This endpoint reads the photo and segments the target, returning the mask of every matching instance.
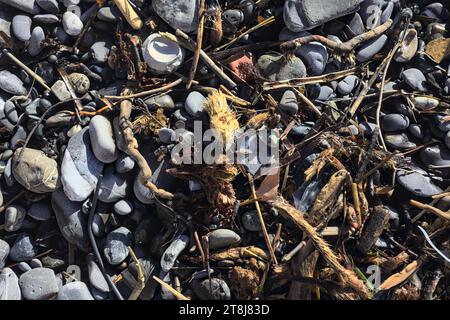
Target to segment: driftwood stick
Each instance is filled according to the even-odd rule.
[[[192,65],[191,66],[189,76],[186,85],[186,89],[190,89],[193,80],[195,76],[200,56],[200,54],[202,47],[203,36],[205,16],[205,0],[200,0],[199,11],[199,22],[197,30],[197,38],[196,42],[197,42],[193,57]]]

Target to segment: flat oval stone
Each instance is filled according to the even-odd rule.
[[[21,300],[21,291],[19,285],[19,280],[17,276],[12,269],[8,268],[0,268],[0,301],[7,300]]]
[[[433,109],[439,106],[439,100],[435,98],[426,96],[413,96],[412,99],[413,102],[415,107],[423,111],[425,111]]]
[[[411,69],[404,70],[401,75],[402,79],[412,88],[415,90],[424,92],[427,91],[426,84],[426,79],[423,73],[419,69],[413,68],[409,68]]]
[[[404,130],[408,127],[410,123],[409,118],[402,114],[398,114],[394,113],[390,114],[384,115],[381,121],[381,126],[384,131],[399,131]]]
[[[30,265],[28,263],[24,262],[19,262],[17,265],[17,266],[21,272],[26,272],[32,269]]]
[[[409,140],[407,135],[404,133],[399,134],[393,133],[387,133],[385,134],[384,135],[385,143],[390,147],[396,150],[404,150],[416,147],[417,145]]]
[[[51,202],[60,231],[64,238],[69,242],[77,246],[81,250],[86,252],[89,248],[89,241],[87,229],[87,216],[82,212],[81,208],[82,202],[74,202],[69,199],[61,189],[59,189],[52,193]]]
[[[301,46],[294,53],[299,57],[300,57],[307,67],[308,74],[313,76],[316,75],[321,75],[324,71],[329,58],[328,52],[326,47],[322,44],[318,42],[311,42]]]
[[[334,94],[334,90],[331,87],[327,86],[321,86],[320,89],[319,95],[317,99],[317,100],[326,101]]]
[[[435,185],[432,181],[427,172],[417,167],[413,167],[412,170],[397,170],[396,174],[397,180],[404,188],[416,196],[423,197],[430,197],[437,194],[442,193],[442,189]]]
[[[37,15],[33,16],[33,21],[39,24],[43,24],[45,25],[57,23],[59,20],[58,16],[57,16],[53,14],[39,14],[41,15]]]
[[[4,91],[13,95],[26,95],[27,93],[27,89],[25,88],[23,83],[21,79],[14,74],[10,72],[7,70],[1,70],[0,73],[0,88]]]
[[[72,73],[70,74],[69,74],[68,78],[72,85],[76,93],[80,95],[83,95],[89,91],[90,86],[90,82],[89,78],[85,75],[81,73]]]
[[[258,214],[256,211],[247,211],[249,212],[245,212],[242,216],[242,223],[245,229],[249,231],[255,232],[260,231],[262,230],[261,223],[259,219]]]
[[[165,144],[169,144],[175,141],[175,137],[176,137],[175,131],[169,128],[161,128],[158,133],[159,139],[161,142]]]
[[[125,173],[131,171],[135,166],[135,162],[133,158],[128,155],[124,153],[122,153],[119,157],[115,164],[116,171],[119,173]]]
[[[379,37],[372,40],[362,45],[360,49],[358,51],[356,55],[356,58],[358,62],[364,62],[368,61],[379,52],[381,51],[386,43],[388,38],[385,34],[384,34]]]
[[[76,281],[65,284],[58,293],[57,298],[57,300],[94,300],[94,299],[91,294],[85,283],[80,281]]]
[[[233,231],[228,229],[216,229],[208,234],[209,242],[209,246],[211,250],[224,248],[238,245],[240,243],[241,239],[239,235]]]
[[[23,222],[26,215],[26,209],[21,206],[15,205],[11,205],[6,208],[6,209],[4,213],[5,217],[5,220],[4,229],[9,232],[13,232],[19,230],[21,227]]]
[[[144,42],[142,46],[142,52],[144,60],[146,61],[151,71],[157,74],[169,74],[179,68],[184,59],[184,49],[177,43],[160,35],[159,33],[153,33]]]
[[[196,32],[198,23],[199,1],[183,0],[152,0],[152,6],[156,13],[165,21],[171,26],[175,29],[180,29],[187,33],[192,33]]]
[[[229,288],[227,284],[224,280],[217,278],[212,278],[211,281],[212,292],[212,296],[210,298],[210,284],[209,279],[205,279],[201,281],[196,280],[192,282],[192,286],[194,291],[199,298],[203,300],[207,300],[211,299],[216,300],[231,300],[231,293]]]
[[[105,233],[105,223],[102,217],[99,213],[94,213],[93,219],[92,222],[92,230],[93,234],[97,237],[103,237]]]
[[[294,92],[290,90],[286,90],[283,94],[278,106],[280,110],[289,115],[297,114],[298,110],[298,103],[297,98]]]
[[[42,28],[38,26],[33,29],[33,30],[31,34],[30,45],[29,43],[28,49],[28,53],[32,56],[37,56],[41,51],[42,50],[41,45],[42,43],[45,39],[45,34]]]
[[[24,42],[30,40],[31,36],[31,27],[32,21],[30,17],[25,15],[16,15],[12,20],[11,26],[12,30],[12,32],[17,39]]]
[[[42,268],[43,266],[42,262],[39,259],[35,258],[30,261],[30,266],[33,268]]]
[[[192,116],[196,118],[200,117],[204,111],[204,105],[203,105],[206,99],[201,93],[196,91],[192,91],[187,97],[184,106],[185,110]]]
[[[425,135],[424,131],[423,130],[422,126],[421,126],[417,124],[411,124],[408,128],[409,133],[413,136],[418,139],[423,139]]]
[[[101,292],[106,292],[104,293],[110,292],[110,290],[109,286],[102,273],[100,268],[96,262],[95,260],[95,256],[92,254],[88,254],[86,260],[87,258],[87,263],[90,283],[93,287]]]
[[[423,163],[427,166],[450,166],[450,150],[446,148],[445,144],[439,144],[432,146],[428,146],[424,148],[420,151],[420,158]]]
[[[5,241],[1,239],[0,240],[0,270],[4,268],[6,259],[7,259],[10,251],[10,247],[8,243]]]
[[[128,214],[132,213],[133,209],[133,205],[130,201],[126,200],[120,200],[114,204],[114,212],[122,216],[128,215]]]
[[[161,270],[164,272],[168,272],[171,270],[174,265],[176,260],[182,251],[185,249],[189,242],[189,237],[186,235],[178,235],[172,242],[169,246],[164,252],[161,258],[160,264],[161,266]]]
[[[105,117],[101,115],[95,115],[91,120],[89,127],[89,134],[94,154],[98,160],[104,163],[111,163],[117,160],[119,154],[115,143],[112,126],[111,122]]]
[[[352,17],[350,21],[348,23],[349,28],[352,32],[354,36],[359,35],[365,32],[365,27],[361,17],[358,13],[355,13]]]
[[[75,14],[71,12],[65,12],[63,15],[62,20],[64,31],[69,35],[74,36],[78,36],[81,32],[83,28],[83,24],[79,17]]]
[[[344,96],[349,94],[355,89],[359,82],[359,78],[357,76],[353,75],[349,75],[342,80],[338,83],[337,89],[340,94]]]
[[[21,275],[19,279],[19,284],[21,288],[22,293],[25,299],[30,300],[47,300],[53,297],[58,293],[59,289],[57,283],[55,274],[53,270],[48,268],[36,268],[28,271]]]
[[[125,260],[129,253],[128,246],[131,246],[133,240],[133,236],[131,231],[124,227],[119,227],[119,228],[109,233],[106,238],[105,244],[103,250],[105,257],[109,264],[113,265],[117,265]]]
[[[94,154],[91,145],[91,140],[89,136],[89,128],[86,127],[81,131],[70,138],[63,160],[61,167],[61,179],[65,193],[70,200],[75,201],[82,201],[86,200],[96,187],[99,176],[103,170],[104,164],[97,159]]]
[[[46,156],[42,151],[34,149],[27,148],[21,153],[22,148],[18,148],[15,152],[12,159],[12,171],[17,182],[18,182],[27,189],[36,193],[43,193],[52,192],[58,188],[60,184],[58,168],[56,161]]]
[[[107,203],[112,203],[120,200],[126,198],[129,192],[128,184],[126,180],[120,175],[113,172],[113,167],[109,166],[106,170],[105,174],[101,182],[98,197],[100,201]]]
[[[27,215],[38,221],[45,221],[49,220],[53,216],[53,212],[50,205],[49,205],[45,202],[36,202],[38,203],[33,203],[28,210]]]
[[[45,11],[53,14],[57,14],[59,12],[59,8],[58,1],[56,0],[36,0],[37,4]]]
[[[39,252],[32,238],[27,234],[23,233],[18,235],[15,241],[10,250],[9,258],[13,261],[20,262],[29,260],[35,256]]]

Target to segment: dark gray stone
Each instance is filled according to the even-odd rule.
[[[0,2],[8,5],[30,14],[36,14],[40,12],[40,9],[35,0],[0,0]]]
[[[420,70],[415,68],[411,68],[411,69],[404,70],[401,75],[402,79],[412,88],[415,90],[425,92],[427,91],[426,84],[426,79],[424,75]]]
[[[107,235],[105,244],[103,250],[105,257],[109,264],[113,265],[117,265],[124,261],[127,257],[129,253],[128,246],[131,246],[133,240],[133,236],[131,232],[127,228],[123,227],[119,227],[119,228],[111,232]]]
[[[446,167],[450,166],[450,150],[443,144],[437,144],[439,145],[428,146],[424,148],[420,151],[420,158],[423,163],[427,166],[446,166]]]
[[[242,216],[242,221],[243,225],[246,230],[254,232],[262,230],[261,223],[259,219],[258,213],[255,211],[247,211],[249,212],[245,212]]]
[[[286,90],[283,94],[278,106],[280,110],[289,115],[297,114],[298,110],[298,104],[296,96],[294,92],[290,90]]]
[[[105,174],[101,182],[101,184],[98,197],[100,201],[107,203],[113,203],[125,198],[129,192],[128,184],[126,180],[120,175],[113,172],[114,168],[115,167],[109,166],[106,170]]]
[[[4,213],[5,217],[5,221],[4,226],[5,230],[9,232],[13,232],[19,230],[21,227],[23,222],[26,215],[26,209],[21,206],[15,205],[11,205],[6,208],[6,209]]]
[[[96,262],[95,257],[92,253],[87,256],[87,263],[89,276],[89,280],[92,287],[93,287],[99,291],[105,293],[110,292],[110,290],[109,286],[102,273],[100,268]]]
[[[381,127],[384,131],[388,131],[388,132],[405,130],[409,126],[410,122],[408,117],[402,114],[391,113],[384,116],[383,117],[381,121]]]
[[[337,89],[340,94],[344,96],[349,94],[355,89],[359,82],[359,78],[357,76],[353,75],[349,75],[342,80],[338,83]]]
[[[218,229],[213,231],[208,234],[209,240],[209,246],[211,250],[224,248],[238,245],[240,243],[241,239],[239,235],[233,231],[228,229]]]
[[[185,249],[189,242],[189,237],[186,235],[181,235],[177,237],[176,237],[169,246],[164,252],[161,258],[160,265],[161,263],[161,270],[164,272],[169,272],[172,268],[174,265],[176,260],[182,251]]]
[[[437,194],[441,193],[442,189],[435,185],[432,181],[427,172],[423,170],[418,167],[413,167],[412,170],[399,170],[396,172],[397,182],[401,185],[407,190],[416,196],[423,197],[430,197]]]
[[[227,284],[224,280],[217,278],[212,278],[211,281],[212,290],[212,295],[210,298],[210,284],[209,279],[205,279],[201,281],[195,280],[192,283],[192,287],[194,291],[199,298],[203,300],[210,300],[208,299],[217,300],[231,300],[231,293],[229,288]]]
[[[9,258],[13,261],[20,262],[29,260],[38,254],[38,250],[33,239],[27,234],[23,233],[18,235],[15,241],[10,250]]]
[[[59,8],[58,1],[56,0],[36,0],[37,4],[45,11],[53,14],[57,14],[59,12]]]
[[[294,78],[301,78],[306,76],[306,68],[304,64],[300,58],[296,57],[292,57],[291,59],[287,60],[284,56],[277,53],[273,53],[269,54],[265,54],[258,59],[257,66],[262,76],[269,80],[274,81],[279,81],[286,80]]]
[[[379,52],[381,51],[386,43],[388,38],[385,34],[384,34],[379,37],[372,40],[361,46],[356,55],[356,58],[358,62],[364,62],[368,61]]]
[[[32,204],[27,212],[30,217],[38,221],[45,221],[51,219],[53,212],[51,207],[48,203],[44,202],[38,202]]]

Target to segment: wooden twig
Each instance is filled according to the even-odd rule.
[[[186,85],[186,89],[188,89],[189,90],[192,84],[192,80],[194,79],[196,72],[200,56],[200,52],[202,48],[203,35],[205,16],[205,0],[200,0],[199,9],[199,21],[197,29],[197,34],[196,47],[194,53],[189,75]]]
[[[134,9],[129,2],[129,0],[112,0],[121,12],[127,21],[133,29],[138,30],[142,28],[143,24],[142,20],[140,18]]]
[[[173,287],[163,281],[156,276],[153,276],[153,279],[157,282],[167,290],[174,296],[179,300],[183,300],[187,301],[188,300],[192,300],[188,297],[187,297],[173,288]]]
[[[212,284],[211,271],[210,264],[209,241],[209,237],[206,235],[202,237],[202,242],[206,252],[205,253],[206,270],[208,275],[209,289],[209,297],[212,298]]]
[[[426,211],[434,214],[438,216],[443,219],[448,220],[450,221],[450,210],[446,211],[445,212],[431,205],[421,203],[421,202],[414,200],[410,200],[409,203],[415,207]]]
[[[75,105],[75,110],[78,121],[81,122],[80,112],[83,108],[83,107],[75,92],[74,91],[71,81],[69,79],[67,74],[62,66],[59,66],[57,69],[71,96]]]
[[[267,248],[268,248],[270,255],[271,260],[275,265],[278,264],[275,254],[266,228],[264,220],[259,203],[257,200],[255,200],[255,207],[256,207],[261,226],[264,236]],[[258,198],[257,197],[254,183],[253,178],[250,174],[251,173],[247,173],[247,176],[251,190],[251,194],[254,200]]]
[[[128,300],[137,300],[145,286],[145,277],[140,263],[132,248],[128,246],[128,249],[132,258],[135,263],[137,270],[137,281],[136,285],[128,298]]]
[[[204,269],[205,267],[206,269],[206,259],[202,244],[201,245],[200,239],[196,230],[194,233],[194,236],[196,243],[197,248],[201,256],[202,261]]]
[[[174,81],[168,84],[158,88],[144,91],[138,93],[130,94],[126,94],[119,96],[103,96],[103,98],[110,100],[121,100],[132,99],[142,97],[166,91],[174,87],[175,87],[183,82],[182,78],[179,79]]]

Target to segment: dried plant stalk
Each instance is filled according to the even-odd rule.
[[[131,256],[136,266],[138,274],[136,286],[133,290],[128,299],[129,300],[137,300],[145,286],[145,277],[140,263],[139,260],[130,246],[128,248]]]
[[[417,260],[415,260],[406,266],[404,269],[397,273],[391,276],[387,279],[379,286],[378,290],[382,291],[384,290],[388,290],[400,284],[405,281],[416,272],[421,265],[422,263]]]
[[[327,262],[344,281],[351,288],[361,297],[367,299],[371,297],[371,294],[363,281],[360,280],[353,271],[347,269],[340,264],[336,255],[330,247],[316,231],[314,227],[309,224],[304,217],[304,214],[291,205],[282,197],[278,197],[273,206],[280,211],[283,216],[293,221],[311,240],[316,248],[320,251]]]

